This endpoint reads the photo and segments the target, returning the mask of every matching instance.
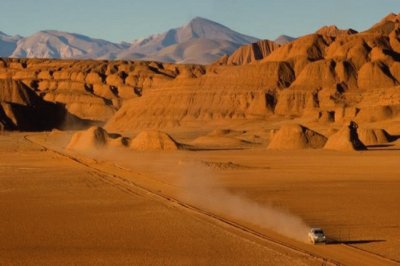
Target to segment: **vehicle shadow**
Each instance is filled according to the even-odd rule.
[[[386,240],[375,239],[357,240],[340,240],[328,239],[326,242],[327,245],[336,245],[343,244],[347,245],[358,244],[378,243],[379,242],[386,242]]]
[[[374,145],[367,145],[367,148],[386,148],[393,147],[396,145],[392,144],[376,144]]]
[[[368,148],[367,152],[382,151],[399,151],[400,149],[400,148],[393,148],[385,147],[387,148],[383,147],[375,148],[376,147],[372,148],[371,149],[368,145],[367,149]]]

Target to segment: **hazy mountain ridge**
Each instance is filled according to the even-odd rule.
[[[238,33],[220,24],[200,17],[196,17],[187,24],[181,27],[173,29],[163,33],[150,36],[133,42],[129,48],[118,55],[118,58],[123,59],[127,58],[134,59],[146,59],[166,62],[189,63],[197,63],[204,64],[211,63],[224,54],[231,53],[242,45],[254,42],[259,39]]]
[[[18,41],[24,37],[18,36],[20,35],[12,36],[8,35],[0,31],[0,56],[3,57],[7,57],[11,55],[16,48],[17,44]]]
[[[196,17],[187,24],[181,27],[169,30],[163,33],[152,35],[143,39],[136,40],[131,43],[124,42],[119,44],[100,39],[92,38],[84,35],[53,30],[40,31],[28,37],[10,36],[0,32],[0,57],[27,58],[81,59],[113,59],[132,60],[136,59],[145,60],[155,60],[164,62],[208,64],[214,61],[223,55],[232,53],[241,46],[247,44],[257,41],[259,39],[233,31],[225,26],[207,19]]]
[[[114,44],[114,43],[99,39],[94,39],[83,35],[50,30],[48,31],[41,31],[18,41],[17,46],[13,53],[9,56],[19,58],[23,57],[34,58],[56,58],[67,59],[72,58],[76,59],[85,58],[97,58],[112,59],[112,55],[117,53],[124,48],[123,44]]]
[[[281,35],[273,41],[276,42],[274,43],[281,45],[289,43],[297,39],[297,38],[286,35]]]

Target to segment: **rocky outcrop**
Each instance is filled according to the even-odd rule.
[[[159,131],[152,130],[148,131],[144,131],[138,134],[131,142],[129,146],[132,149],[138,151],[175,151],[179,149],[181,145],[176,142],[173,138],[166,133]]]
[[[398,85],[398,81],[391,75],[390,70],[386,65],[380,62],[371,62],[363,65],[358,74],[358,86],[365,89],[374,88],[382,88],[393,87]]]
[[[47,102],[37,95],[21,81],[9,80],[0,80],[0,117],[1,129],[6,130],[39,131],[48,130],[55,128],[65,128],[69,124],[73,124],[73,127],[77,127],[86,125],[88,121],[82,120],[69,113],[62,104],[53,103]]]
[[[0,86],[4,87],[0,94],[0,98],[3,103],[2,127],[16,120],[11,114],[15,104],[27,108],[36,108],[36,102],[65,106],[66,112],[81,119],[104,122],[107,129],[133,131],[138,129],[174,127],[194,123],[198,125],[211,121],[254,120],[262,121],[271,117],[300,118],[320,123],[345,123],[352,119],[358,122],[373,122],[398,118],[400,114],[399,84],[400,80],[400,33],[398,15],[391,15],[366,32],[341,31],[335,27],[324,27],[316,33],[304,36],[279,47],[268,41],[260,42],[255,45],[244,47],[231,57],[225,57],[222,65],[180,65],[152,62],[69,60],[9,59],[0,60]],[[4,118],[7,112],[8,120]]]
[[[321,35],[328,36],[336,37],[342,35],[350,35],[355,34],[358,32],[352,29],[343,30],[334,25],[329,25],[331,26],[325,26],[319,29],[316,33]]]
[[[243,46],[242,46],[230,55],[226,55],[220,58],[215,64],[220,65],[242,65],[247,64],[254,63],[266,57],[270,54],[275,50],[281,46],[272,41],[268,40],[262,40],[255,43]]]
[[[128,146],[129,139],[125,138],[118,134],[113,134],[109,133],[105,130],[103,128],[94,126],[86,130],[75,133],[72,137],[66,148],[66,149],[79,151],[90,152],[108,148],[112,147],[116,148],[120,148]]]
[[[360,140],[361,141],[366,145],[378,145],[388,143],[396,140],[398,138],[395,136],[393,136],[386,131],[386,130],[378,128],[359,128],[358,131],[358,136]]]
[[[324,149],[343,151],[353,151],[366,150],[366,147],[359,138],[358,131],[358,126],[355,122],[351,121],[348,125],[345,126],[336,133],[329,137],[324,147]]]
[[[294,149],[316,149],[323,148],[327,140],[326,137],[306,127],[298,124],[288,124],[283,126],[273,135],[272,139],[267,148],[270,149],[283,150]]]
[[[67,111],[75,116],[85,120],[100,121],[105,121],[111,118],[124,101],[141,96],[145,90],[163,85],[176,78],[182,74],[189,79],[204,74],[204,67],[198,66],[175,66],[168,64],[136,62],[113,62],[53,60],[23,59],[6,59],[0,69],[0,100],[6,96],[13,98],[10,102],[24,105],[31,104],[32,99],[42,99],[50,103],[65,105]],[[28,90],[21,91],[22,84]]]

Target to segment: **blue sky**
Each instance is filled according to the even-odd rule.
[[[193,17],[200,16],[216,21],[242,33],[261,38],[273,39],[282,34],[294,36],[299,36],[315,31],[321,26],[335,24],[342,28],[347,28],[351,27],[357,30],[363,30],[368,28],[390,12],[400,13],[400,0],[395,0],[1,0],[0,31],[10,34],[19,34],[27,36],[40,30],[53,29],[84,34],[89,36],[117,42],[124,41],[130,41],[185,24]]]

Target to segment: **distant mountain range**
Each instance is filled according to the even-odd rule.
[[[26,58],[93,58],[105,58],[110,59],[115,58],[120,51],[129,47],[129,45],[120,44],[116,44],[103,40],[90,38],[86,36],[77,34],[55,31],[42,31],[25,38],[19,39],[16,44],[16,48],[9,57]]]
[[[3,57],[8,57],[12,55],[17,46],[17,42],[22,39],[22,37],[17,35],[18,36],[10,36],[0,31],[0,56]]]
[[[163,33],[152,35],[146,38],[133,41],[132,43],[115,43],[78,34],[51,30],[38,32],[28,37],[16,36],[10,36],[0,31],[0,57],[29,58],[85,59],[106,59],[113,60],[117,59],[130,60],[153,60],[162,62],[208,64],[215,61],[224,55],[229,55],[243,45],[258,42],[257,38],[245,35],[232,30],[220,24],[207,19],[196,17],[187,24],[181,27],[169,30]],[[288,36],[282,36],[277,39],[279,45],[295,39]]]

